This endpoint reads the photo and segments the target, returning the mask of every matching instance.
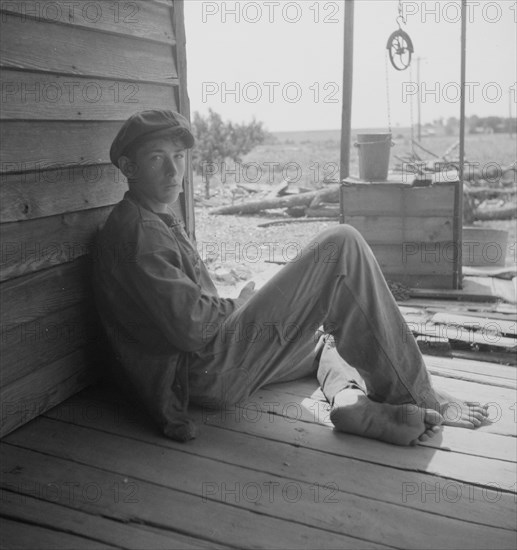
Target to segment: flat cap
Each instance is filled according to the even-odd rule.
[[[118,167],[118,160],[129,147],[156,137],[168,136],[181,138],[187,148],[193,147],[195,140],[190,128],[188,120],[181,114],[170,110],[146,110],[134,114],[127,119],[120,129],[112,143],[110,150],[110,159],[113,164]]]

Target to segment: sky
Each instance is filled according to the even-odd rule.
[[[238,122],[250,122],[254,116],[271,132],[339,129],[341,122],[344,22],[344,1],[309,0],[231,1],[185,0],[188,84],[191,110],[205,114],[211,108],[222,115],[223,119]],[[460,1],[355,0],[352,128],[387,128],[406,127],[417,122],[417,102],[420,101],[422,123],[460,115]],[[468,0],[467,28],[466,115],[492,116],[517,116],[517,2],[513,0]],[[400,3],[406,22],[400,26],[411,37],[415,50],[410,68],[400,72],[386,65],[386,43],[391,33],[398,29],[397,18]],[[417,58],[420,58],[420,84],[417,80]]]

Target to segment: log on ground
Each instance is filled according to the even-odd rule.
[[[293,206],[308,205],[316,198],[324,200],[327,195],[330,197],[339,194],[339,184],[335,184],[323,190],[317,190],[284,197],[245,202],[245,203],[230,205],[216,208],[210,211],[211,214],[229,215],[242,214],[250,214],[259,212],[263,210],[292,207]]]

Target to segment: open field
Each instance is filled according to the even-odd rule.
[[[324,180],[339,180],[340,142],[340,130],[327,131],[287,132],[272,134],[276,139],[255,148],[243,158],[241,164],[229,161],[217,171],[214,186],[222,182],[222,187],[229,189],[236,184],[271,185],[277,184],[287,178],[295,185],[302,188],[316,188],[322,185]],[[465,148],[466,160],[477,165],[481,170],[498,165],[509,165],[517,159],[517,140],[515,135],[501,134],[467,134]],[[390,170],[398,163],[396,156],[405,156],[411,154],[411,137],[409,129],[396,128],[392,131],[394,145],[391,150]],[[424,137],[421,143],[425,148],[440,156],[458,141],[458,136],[436,136]],[[357,151],[353,144],[358,133],[386,132],[386,129],[355,130],[352,135],[350,175],[358,175],[358,158]],[[200,175],[195,180],[195,191],[201,196],[204,188]],[[431,160],[432,157],[417,149],[419,156]],[[214,194],[220,194],[221,190],[214,187]]]

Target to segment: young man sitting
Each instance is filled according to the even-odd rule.
[[[126,121],[115,138],[110,151],[110,158],[128,179],[129,191],[113,210],[99,235],[95,277],[98,305],[102,320],[117,357],[116,371],[122,385],[126,380],[161,425],[166,435],[182,441],[195,437],[195,427],[187,414],[188,401],[206,407],[227,407],[249,397],[264,384],[292,380],[316,373],[323,392],[331,406],[331,420],[338,430],[401,445],[411,445],[432,437],[443,424],[473,428],[480,425],[487,415],[486,406],[462,402],[433,389],[417,344],[409,332],[371,250],[359,233],[350,226],[338,225],[318,235],[297,260],[289,263],[257,292],[252,283],[245,285],[237,299],[220,298],[207,269],[170,207],[182,192],[186,150],[195,144],[187,119],[172,111],[152,110],[136,113]],[[335,342],[335,349],[325,346],[323,358],[317,353],[314,336],[321,324]]]

